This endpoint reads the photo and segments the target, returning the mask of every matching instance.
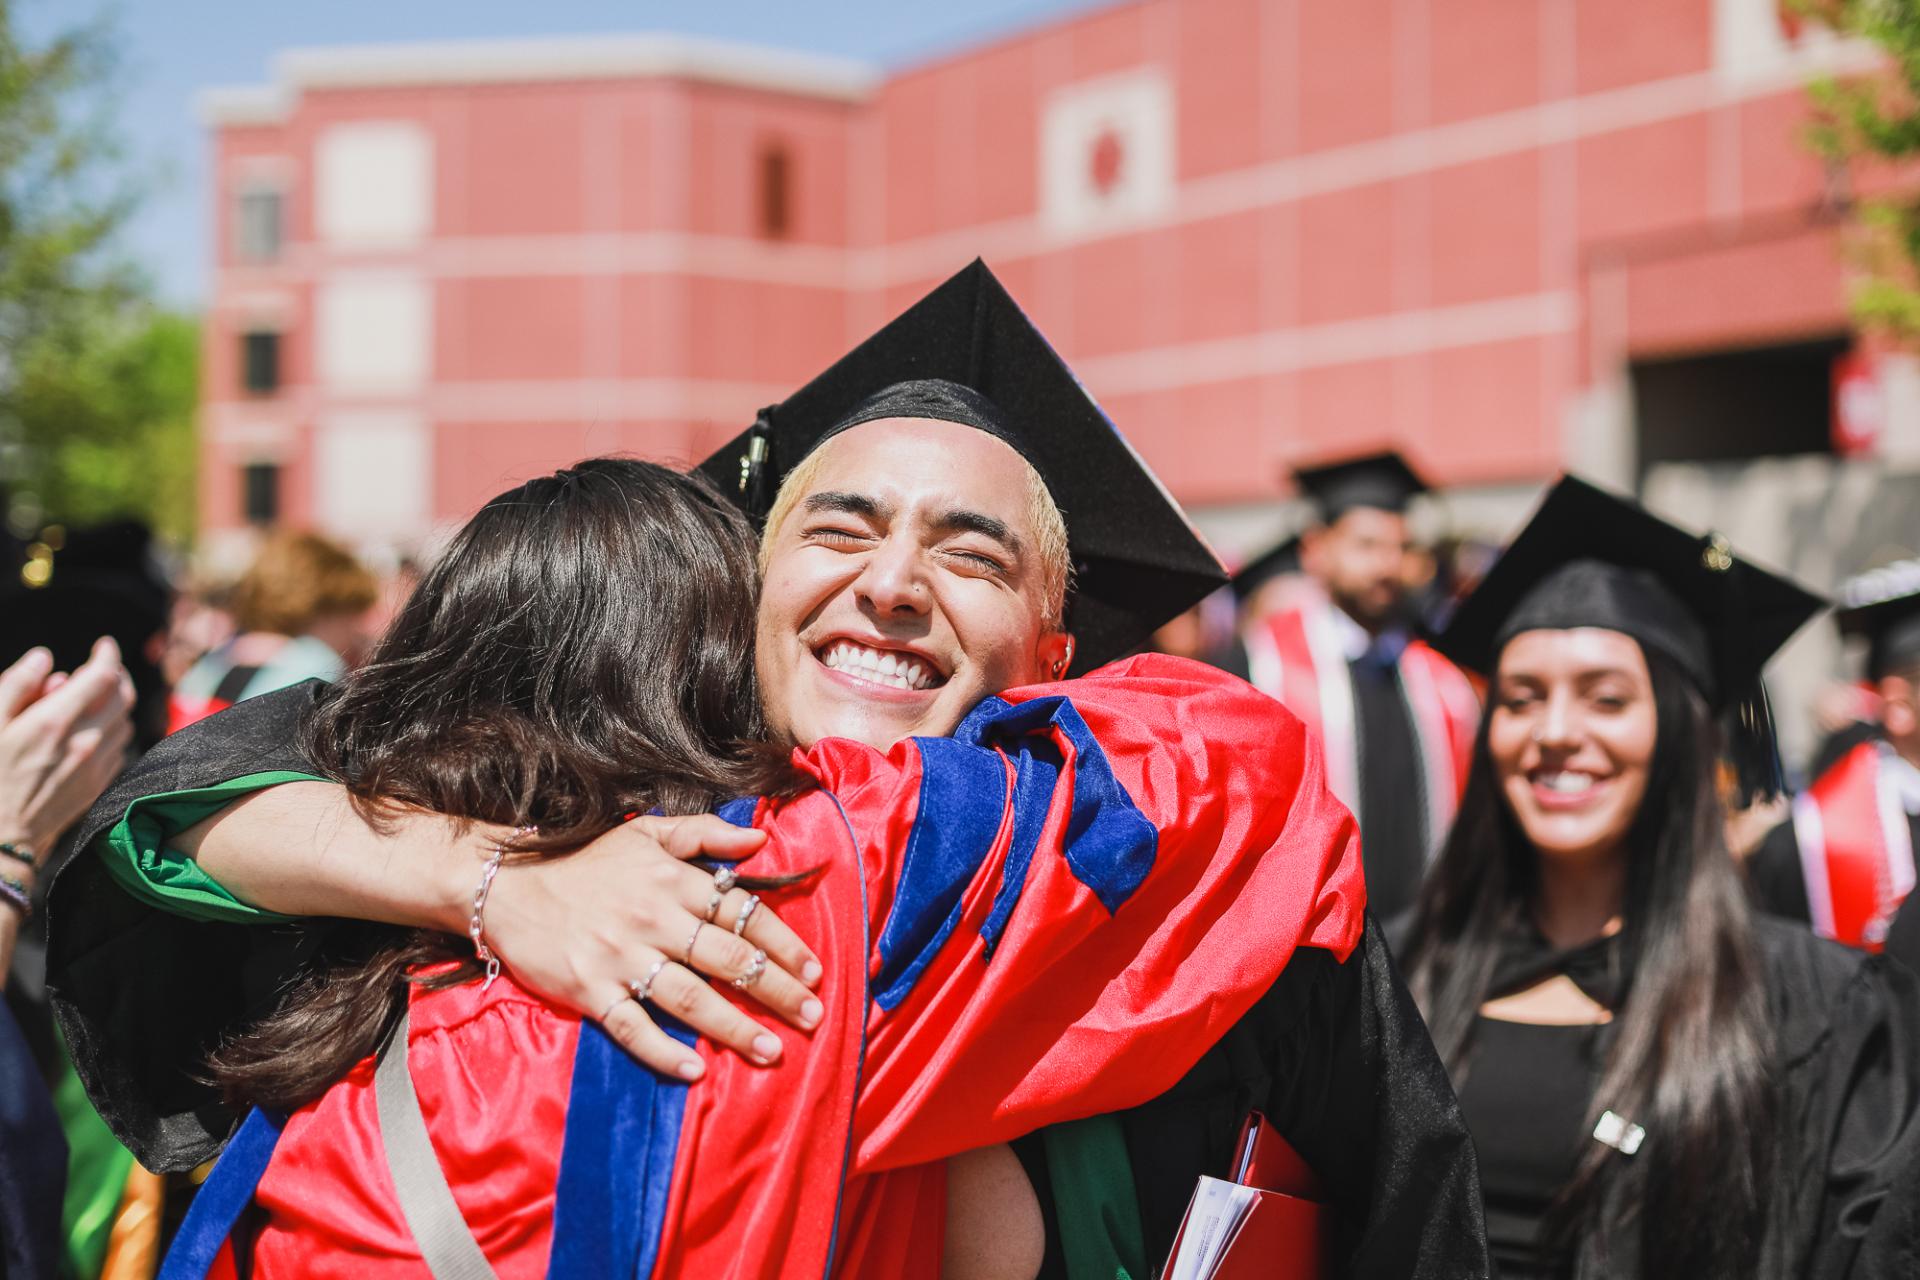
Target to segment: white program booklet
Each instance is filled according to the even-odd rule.
[[[1179,1248],[1166,1274],[1166,1280],[1210,1280],[1235,1236],[1259,1199],[1258,1189],[1203,1175],[1199,1180],[1182,1228]]]

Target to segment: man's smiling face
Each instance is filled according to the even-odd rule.
[[[884,750],[907,736],[945,736],[979,700],[1008,688],[1049,678],[1069,657],[1069,640],[1056,626],[1033,498],[1038,481],[1027,462],[1003,441],[967,426],[916,419],[887,419],[854,426],[820,446],[804,491],[769,529],[757,637],[758,673],[771,731],[804,746],[824,737],[847,737]]]

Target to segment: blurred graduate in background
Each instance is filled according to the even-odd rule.
[[[1790,818],[1773,829],[1747,863],[1755,902],[1766,911],[1810,926],[1820,936],[1875,951],[1887,944],[1892,923],[1915,883],[1914,847],[1920,836],[1920,560],[1905,560],[1868,572],[1843,584],[1837,621],[1843,634],[1867,641],[1866,678],[1875,714],[1866,731],[1849,734],[1833,759],[1792,803]],[[1913,938],[1913,960],[1920,960],[1920,938]]]
[[[1410,905],[1434,850],[1450,824],[1465,776],[1478,701],[1466,676],[1418,638],[1409,590],[1412,545],[1405,516],[1410,501],[1427,487],[1396,452],[1340,460],[1296,471],[1296,484],[1315,506],[1315,521],[1298,537],[1253,560],[1236,578],[1236,590],[1246,602],[1240,634],[1216,663],[1246,678],[1301,716],[1326,745],[1329,784],[1359,819],[1370,908],[1384,920]]]

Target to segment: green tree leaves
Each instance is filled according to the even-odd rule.
[[[1888,53],[1887,69],[1848,80],[1824,79],[1810,87],[1817,116],[1809,131],[1810,144],[1834,166],[1845,171],[1854,190],[1868,192],[1855,200],[1847,240],[1847,254],[1857,273],[1852,288],[1851,307],[1859,324],[1909,345],[1920,340],[1920,192],[1915,189],[1913,161],[1920,153],[1920,0],[1797,0],[1795,7],[1843,35],[1869,39]]]
[[[138,198],[137,184],[112,132],[113,81],[118,65],[109,31],[99,24],[72,29],[35,48],[23,43],[9,0],[0,0],[0,486],[6,520],[21,534],[53,519],[75,525],[122,514],[144,517],[176,544],[191,538],[194,525],[194,411],[197,395],[197,327],[191,319],[155,309],[141,275],[116,252],[115,237]]]

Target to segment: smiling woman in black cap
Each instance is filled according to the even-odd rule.
[[[1920,1047],[1920,997],[1910,976],[1751,914],[1724,841],[1718,769],[1724,743],[1748,792],[1777,785],[1760,667],[1821,604],[1815,597],[1733,556],[1723,540],[1697,538],[1571,477],[1560,483],[1438,642],[1443,651],[1492,681],[1460,816],[1418,904],[1401,957],[1457,1088],[1480,1152],[1490,1239],[1504,1276],[1795,1276],[1840,1274],[1885,1195],[1887,1180],[1917,1140],[1913,1070]]]

